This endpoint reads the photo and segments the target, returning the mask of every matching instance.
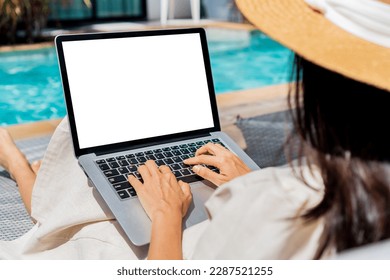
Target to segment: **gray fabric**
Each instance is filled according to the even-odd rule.
[[[242,132],[247,145],[246,152],[261,168],[286,164],[286,159],[284,145],[293,126],[292,125],[291,119],[289,111],[283,111],[274,113],[245,119],[242,118],[238,118],[236,124]]]
[[[16,185],[15,181],[12,180],[9,175],[4,169],[0,167],[0,240],[13,240],[19,237],[28,231],[33,225],[33,224],[25,208]],[[20,148],[30,162],[37,160],[42,159],[50,140],[51,136],[45,136],[43,137],[26,139],[24,140],[16,141],[17,146]]]

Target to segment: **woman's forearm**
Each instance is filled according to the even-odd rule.
[[[152,224],[151,242],[149,249],[148,259],[162,259],[167,260],[182,259],[182,216],[175,214],[171,215],[161,215],[155,218]]]

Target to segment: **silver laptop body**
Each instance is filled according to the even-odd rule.
[[[193,155],[197,148],[209,142],[220,143],[240,157],[252,170],[260,169],[220,128],[205,32],[202,28],[66,35],[57,36],[55,40],[75,154],[90,183],[97,189],[101,197],[115,217],[132,243],[138,246],[150,243],[151,223],[140,203],[134,190],[126,180],[128,173],[140,177],[136,168],[150,158],[159,164],[168,164],[179,179],[190,183],[193,196],[193,202],[184,221],[185,228],[207,219],[204,204],[216,187],[192,173],[191,168],[183,164],[182,160]]]

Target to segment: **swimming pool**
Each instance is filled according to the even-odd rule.
[[[0,125],[7,125],[25,123],[41,120],[53,119],[63,117],[66,113],[63,97],[62,89],[56,54],[53,47],[36,50],[26,51],[0,52]],[[207,31],[213,75],[216,93],[221,94],[232,91],[254,88],[287,82],[289,77],[289,63],[291,52],[274,41],[257,31],[250,32],[246,31],[224,31],[211,29]]]
[[[288,49],[271,39],[259,31],[246,32],[240,31],[234,31],[208,30],[208,35],[210,55],[214,83],[216,94],[234,91],[261,87],[285,83],[289,81],[291,72],[291,66],[292,52]]]

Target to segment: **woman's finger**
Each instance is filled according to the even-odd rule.
[[[174,174],[170,171],[166,173],[164,173],[164,175],[167,181],[171,188],[174,188],[177,192],[177,186],[176,188],[174,187],[178,185],[177,184],[177,180]]]
[[[167,166],[165,165],[161,165],[159,168],[160,172],[164,174],[167,173],[171,173],[171,169]]]
[[[178,183],[181,189],[181,195],[183,203],[182,206],[182,213],[183,217],[185,216],[188,210],[190,204],[192,200],[192,195],[190,186],[188,183],[184,183],[184,182],[180,180]]]
[[[149,181],[151,178],[151,174],[148,167],[145,165],[141,165],[140,167],[139,165],[138,172],[139,172],[141,176],[144,181],[145,183],[145,181]]]
[[[149,160],[147,161],[146,161],[145,165],[148,169],[149,172],[151,176],[157,176],[160,172],[157,165],[156,164],[153,160]]]
[[[161,171],[162,176],[160,180],[161,180],[165,183],[171,187],[172,187],[173,184],[177,184],[177,180],[176,178],[169,167],[165,165],[163,165],[159,167],[160,173]]]
[[[137,193],[140,191],[141,191],[143,184],[134,176],[133,175],[129,175],[128,178],[128,182],[133,186]]]
[[[217,156],[204,155],[200,155],[184,160],[183,162],[188,165],[204,164],[213,166],[219,169],[221,169],[221,158]]]
[[[192,169],[196,174],[218,186],[221,184],[221,175],[213,171],[212,171],[208,168],[204,167],[200,165],[195,165]]]
[[[221,153],[224,152],[228,151],[226,148],[219,144],[209,143],[208,143],[197,150],[196,155],[198,155],[207,153],[212,155],[216,155]]]
[[[216,153],[216,151],[213,144],[211,143],[209,143],[201,147],[197,150],[195,154],[196,156],[204,154],[208,154],[215,155]]]
[[[184,182],[180,180],[179,179],[178,183],[185,197],[193,195],[191,193],[191,189],[189,184]]]

